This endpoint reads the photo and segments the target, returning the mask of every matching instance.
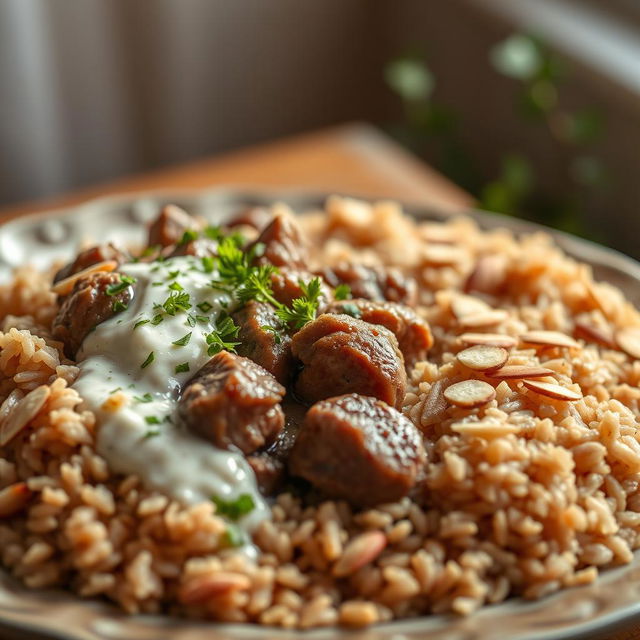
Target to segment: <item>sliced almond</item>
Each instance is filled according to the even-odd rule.
[[[434,424],[440,421],[448,406],[443,394],[445,386],[447,381],[442,379],[434,382],[431,387],[426,397],[424,402],[420,420],[421,426],[425,427],[429,425]]]
[[[615,338],[616,342],[620,348],[630,356],[636,359],[640,359],[640,327],[630,327],[616,332]]]
[[[72,290],[78,280],[98,272],[112,272],[118,267],[118,263],[112,260],[108,260],[94,264],[58,282],[52,286],[53,293],[63,296],[68,295]]]
[[[539,394],[555,399],[573,402],[582,399],[582,394],[573,390],[558,384],[536,380],[524,380],[523,385],[527,388]]]
[[[464,327],[469,328],[477,328],[494,326],[502,323],[508,318],[508,314],[505,310],[491,309],[490,310],[474,314],[470,314],[459,319],[459,324]]]
[[[464,408],[475,408],[483,405],[491,401],[497,396],[494,387],[488,383],[480,380],[471,379],[456,383],[448,387],[444,392],[444,396],[447,401],[456,406]]]
[[[458,340],[464,344],[469,346],[480,345],[485,345],[499,347],[506,349],[511,349],[517,345],[517,339],[509,335],[492,333],[473,333],[469,332],[459,336]]]
[[[459,294],[454,296],[451,302],[451,310],[456,319],[460,320],[465,317],[491,311],[491,307],[480,299],[472,296]]]
[[[486,439],[504,436],[512,433],[516,433],[520,430],[518,426],[513,424],[485,420],[476,422],[460,422],[451,424],[451,429],[455,432],[465,435],[480,437]]]
[[[470,369],[478,371],[488,371],[497,369],[501,367],[507,362],[508,354],[504,348],[487,345],[477,345],[468,348],[458,353],[456,357],[459,362]]]
[[[43,407],[50,395],[50,387],[43,385],[38,387],[29,393],[17,403],[10,413],[0,426],[0,446],[5,446],[18,435],[37,414]]]
[[[507,365],[499,369],[485,374],[490,377],[502,379],[523,379],[543,377],[555,374],[555,372],[547,368],[534,365]]]
[[[581,339],[587,342],[591,342],[599,344],[607,348],[616,348],[612,332],[608,329],[596,326],[585,321],[577,320],[574,327],[574,337]]]
[[[23,481],[9,486],[0,491],[0,517],[7,517],[13,515],[25,506],[33,493],[31,491]]]
[[[579,343],[569,336],[560,332],[543,330],[536,330],[534,331],[530,331],[520,335],[521,341],[525,343],[547,347],[555,347],[578,348],[580,347]]]

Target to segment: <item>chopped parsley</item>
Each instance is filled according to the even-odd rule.
[[[152,401],[152,397],[150,393],[145,393],[144,395],[140,396],[134,396],[134,400],[137,402],[142,403],[148,403]]]
[[[226,547],[239,547],[245,545],[245,537],[241,528],[232,523],[229,523],[221,537],[222,544]]]
[[[199,236],[198,231],[193,229],[189,229],[184,232],[182,237],[178,243],[179,245],[183,245],[196,240]]]
[[[266,331],[272,333],[274,337],[274,340],[276,344],[280,344],[282,340],[280,332],[275,327],[268,325],[262,325],[260,328],[264,331]]]
[[[212,309],[212,305],[207,300],[196,305],[198,309],[204,313],[208,312]]]
[[[144,325],[149,323],[151,321],[148,319],[143,319],[139,320],[135,323],[133,328],[134,330],[140,326]]]
[[[161,314],[156,314],[151,320],[150,322],[155,326],[161,323],[164,319],[163,315]]]
[[[145,421],[147,424],[154,425],[161,424],[161,420],[156,416],[145,416]]]
[[[212,496],[211,500],[213,501],[216,506],[216,512],[220,515],[224,516],[235,522],[252,511],[255,507],[255,503],[253,497],[249,494],[242,494],[233,500],[226,500],[217,496]]]
[[[204,235],[210,239],[219,241],[224,238],[224,234],[220,226],[213,226],[211,225],[206,227],[203,231]]]
[[[336,287],[334,291],[334,295],[335,299],[339,301],[348,299],[352,297],[351,289],[349,285],[345,284],[341,284]]]
[[[210,273],[214,271],[215,265],[215,259],[211,256],[203,256],[201,259],[203,270],[206,273]]]
[[[112,309],[114,313],[117,313],[125,311],[128,307],[128,305],[123,302],[119,300],[115,300],[112,305]]]
[[[116,283],[111,284],[106,287],[105,292],[108,296],[114,296],[123,291],[129,286],[136,282],[136,278],[125,275],[119,275],[120,281]]]
[[[122,390],[122,387],[120,386],[108,392],[109,394],[110,395],[111,395],[117,392]]]
[[[177,282],[174,282],[170,284],[168,288],[174,291],[184,291],[184,287]]]
[[[356,305],[352,303],[349,303],[341,305],[341,310],[343,314],[349,315],[354,318],[358,319],[362,317],[362,313]]]
[[[233,339],[238,337],[240,328],[235,324],[230,316],[226,316],[219,319],[216,323],[216,328],[211,332],[205,335],[206,344],[208,345],[207,352],[209,356],[213,356],[224,350],[235,352],[235,348],[240,342]]]
[[[179,270],[173,270],[175,271],[170,271],[168,274],[168,278],[171,279],[175,279],[181,274]]]
[[[276,314],[284,323],[292,325],[296,329],[300,329],[306,324],[315,320],[321,293],[321,280],[317,277],[306,284],[299,280],[299,285],[304,295],[294,299],[289,307],[281,306],[276,309]]]
[[[187,326],[192,327],[192,328],[196,326],[196,319],[194,316],[190,315],[187,316],[187,320],[185,323]]]
[[[177,365],[176,364],[175,371],[176,374],[185,372],[189,372],[190,369],[189,362],[185,362]]]
[[[179,339],[175,341],[172,342],[173,345],[178,346],[186,346],[189,342],[191,338],[193,332],[189,332]]]
[[[154,351],[151,351],[145,360],[141,365],[141,369],[143,369],[150,365],[155,359],[155,355]]]
[[[148,439],[154,437],[159,436],[161,432],[157,429],[153,429],[146,432],[144,436],[144,439]]]
[[[181,311],[188,311],[192,307],[189,294],[183,291],[178,292],[173,292],[165,301],[162,305],[165,312],[169,315],[174,316]]]

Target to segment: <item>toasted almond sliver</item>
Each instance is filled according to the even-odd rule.
[[[640,327],[630,327],[616,332],[615,338],[616,342],[620,348],[630,356],[637,359],[640,359]]]
[[[118,263],[112,260],[108,260],[94,264],[58,282],[51,287],[54,294],[61,295],[68,295],[73,289],[76,282],[80,279],[98,272],[109,272],[113,271],[118,267]]]
[[[487,372],[486,376],[503,379],[523,379],[543,377],[551,375],[554,375],[555,372],[547,368],[533,365],[508,365],[491,372]]]
[[[465,317],[487,312],[492,310],[485,302],[478,298],[471,296],[460,294],[454,296],[451,302],[451,310],[456,319],[460,320]]]
[[[7,417],[0,426],[0,446],[4,446],[20,433],[26,426],[37,414],[43,407],[50,395],[50,389],[47,385],[42,385],[30,392],[15,405]]]
[[[585,340],[587,342],[594,342],[608,348],[616,349],[616,344],[614,341],[612,333],[609,329],[602,328],[580,320],[576,320],[574,328],[574,337]]]
[[[521,341],[525,343],[530,344],[548,347],[557,347],[578,348],[581,346],[574,339],[567,335],[556,331],[537,330],[535,331],[530,331],[520,335]]]
[[[525,387],[539,394],[555,399],[573,402],[582,399],[582,394],[573,390],[555,383],[551,383],[537,380],[524,380],[523,383]]]
[[[474,269],[468,278],[465,284],[465,291],[475,291],[488,293],[496,291],[505,281],[506,275],[507,258],[502,254],[490,254],[490,255],[479,256]]]
[[[487,327],[497,325],[503,322],[508,318],[508,314],[506,311],[497,309],[496,310],[490,309],[486,311],[467,315],[459,319],[460,325],[467,328],[476,328]]]
[[[451,424],[451,429],[455,432],[465,435],[476,436],[486,438],[498,437],[519,432],[519,426],[512,424],[486,420],[477,422],[460,422]]]
[[[473,408],[481,406],[489,402],[495,398],[496,394],[494,387],[488,383],[480,380],[470,379],[450,385],[444,392],[444,396],[447,401],[459,407],[468,408]]]
[[[458,340],[464,344],[469,346],[480,345],[485,345],[499,347],[506,349],[511,349],[517,345],[517,339],[509,335],[492,333],[473,333],[469,332],[459,336]]]
[[[445,244],[433,244],[423,249],[422,257],[423,263],[438,266],[443,266],[455,264],[461,261],[464,255],[461,249],[456,246]]]
[[[504,348],[487,345],[477,345],[468,348],[458,353],[456,357],[459,362],[468,368],[478,371],[488,371],[497,369],[503,366],[506,362],[508,358],[508,353]]]

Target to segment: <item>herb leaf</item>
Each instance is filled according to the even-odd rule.
[[[189,372],[190,369],[189,362],[185,362],[180,364],[176,365],[175,369],[175,373]]]
[[[219,319],[216,323],[216,328],[211,332],[205,335],[205,339],[208,346],[207,352],[209,356],[213,356],[224,350],[235,352],[235,347],[241,343],[232,339],[237,338],[240,328],[235,324],[230,316],[226,316]]]
[[[150,393],[146,393],[142,396],[134,396],[134,400],[137,402],[142,403],[148,403],[152,401],[152,397]]]
[[[143,439],[147,439],[161,435],[160,434],[160,430],[154,429],[146,432]]]
[[[109,296],[114,296],[123,291],[129,286],[133,284],[137,281],[136,278],[121,274],[119,274],[120,281],[109,285],[105,289],[105,293]]]
[[[155,359],[155,355],[154,351],[151,351],[145,360],[141,365],[142,370],[143,369],[150,365]]]
[[[161,423],[160,419],[156,416],[145,416],[145,420],[147,424],[159,424]]]
[[[123,302],[119,300],[115,300],[112,305],[112,310],[114,313],[118,313],[124,311],[128,308],[128,305]]]
[[[150,320],[148,319],[143,319],[139,320],[135,323],[133,328],[134,330],[140,326],[144,325],[150,322]]]
[[[349,285],[345,284],[341,284],[336,287],[334,291],[334,295],[335,299],[339,301],[348,299],[352,297],[351,289]]]
[[[242,494],[235,499],[227,500],[213,495],[211,499],[216,506],[217,513],[230,519],[236,521],[251,512],[255,507],[255,503],[253,497],[249,494]]]
[[[179,339],[175,341],[172,342],[173,345],[180,346],[184,346],[188,344],[191,338],[193,332],[189,332]]]
[[[299,285],[304,295],[294,299],[289,307],[281,307],[276,310],[276,314],[284,323],[292,325],[295,329],[300,329],[306,324],[315,320],[322,288],[320,279],[316,277],[306,284],[299,280]]]

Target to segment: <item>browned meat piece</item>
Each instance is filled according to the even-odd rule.
[[[93,265],[106,261],[115,261],[120,265],[128,261],[128,255],[111,244],[104,245],[98,245],[87,249],[78,254],[75,260],[61,268],[55,275],[53,282],[56,283]]]
[[[271,213],[267,208],[261,207],[249,207],[232,216],[226,223],[224,227],[231,228],[239,226],[250,226],[260,231],[266,227],[273,217]]]
[[[383,302],[377,302],[361,299],[338,301],[331,304],[326,313],[345,314],[358,318],[368,323],[381,325],[387,328],[396,336],[406,364],[410,366],[421,360],[425,359],[427,351],[433,344],[433,338],[428,323],[420,318],[412,308],[397,303]]]
[[[238,339],[240,343],[237,347],[238,354],[251,359],[269,372],[281,383],[285,385],[291,376],[293,360],[291,354],[291,339],[272,307],[267,304],[251,301],[232,314],[234,321],[240,328]]]
[[[185,256],[194,256],[198,258],[209,256],[215,256],[218,245],[217,241],[205,237],[201,237],[185,243],[178,243],[168,257]]]
[[[418,298],[418,294],[416,281],[412,278],[404,275],[400,270],[392,267],[370,267],[348,263],[343,263],[338,266],[322,270],[321,274],[327,283],[334,288],[341,284],[347,284],[350,288],[354,298],[363,298],[375,301],[385,301],[396,302],[411,306],[416,306]]]
[[[303,294],[299,282],[308,283],[317,276],[307,271],[299,269],[292,269],[285,267],[281,267],[278,271],[272,274],[271,279],[271,283],[273,294],[276,300],[285,305],[290,306],[293,299],[301,297]],[[330,288],[321,279],[321,293],[318,310],[321,314],[333,298],[333,294]]]
[[[264,245],[264,253],[255,261],[259,264],[271,264],[277,266],[287,266],[293,268],[304,268],[308,261],[308,252],[306,242],[302,231],[296,220],[291,216],[279,215],[265,228],[252,246],[259,244]]]
[[[248,456],[247,460],[255,473],[258,485],[263,495],[271,495],[281,488],[287,476],[287,462],[306,412],[306,407],[297,403],[289,401],[282,404],[285,417],[285,426],[274,443],[267,449]]]
[[[159,245],[165,247],[179,243],[183,236],[185,231],[192,229],[198,229],[200,226],[197,220],[192,217],[188,213],[178,206],[169,204],[163,207],[158,217],[149,228],[148,245],[153,246]]]
[[[197,372],[185,386],[178,408],[179,414],[187,427],[207,439],[220,448],[236,447],[245,453],[250,453],[273,442],[284,426],[284,414],[279,404],[286,391],[270,373],[250,360],[222,350]]]
[[[291,345],[293,355],[302,361],[303,367],[296,381],[295,390],[300,399],[310,403],[332,396],[351,393],[373,396],[393,406],[401,406],[406,388],[406,376],[403,357],[394,334],[383,326],[373,325],[347,315],[322,314],[294,335]]]
[[[64,300],[58,311],[52,326],[53,336],[65,344],[65,352],[70,358],[74,358],[86,336],[99,324],[110,318],[127,306],[133,298],[134,293],[132,285],[128,285],[121,288],[122,283],[120,274],[113,272],[98,272],[80,279],[76,282],[72,291]],[[118,292],[109,293],[114,287]]]
[[[303,477],[328,496],[345,499],[357,506],[366,507],[397,500],[408,494],[414,485],[426,460],[426,454],[419,431],[406,417],[380,400],[355,394],[349,394],[318,402],[308,411],[290,456],[289,469],[292,474]]]

